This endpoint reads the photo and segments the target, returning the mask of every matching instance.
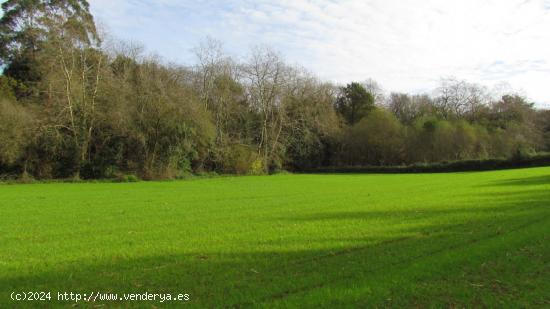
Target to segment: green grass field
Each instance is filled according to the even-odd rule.
[[[387,175],[293,175],[234,177],[165,182],[117,183],[63,183],[20,185],[0,185],[0,309],[21,306],[70,306],[73,302],[57,302],[57,292],[189,293],[191,307],[247,307],[256,306],[285,307],[408,306],[431,307],[435,306],[550,307],[550,168],[528,169],[473,173]],[[51,302],[12,302],[10,294],[15,291],[52,291]],[[104,302],[87,303],[80,301],[79,307],[99,306],[160,307],[182,305],[178,302]]]

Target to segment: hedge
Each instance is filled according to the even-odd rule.
[[[431,173],[454,172],[481,171],[521,168],[550,166],[550,153],[543,155],[538,155],[526,158],[500,159],[472,160],[434,163],[421,163],[409,165],[397,166],[334,166],[306,169],[297,172],[308,173]]]

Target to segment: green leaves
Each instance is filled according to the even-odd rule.
[[[353,82],[345,87],[341,88],[341,94],[337,100],[336,107],[339,112],[344,118],[348,124],[352,125],[358,122],[372,110],[375,108],[374,103],[374,98],[372,94],[366,91],[364,87],[358,83]]]

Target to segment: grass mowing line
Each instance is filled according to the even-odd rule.
[[[409,258],[398,260],[394,262],[382,265],[376,269],[374,269],[362,272],[362,274],[369,274],[379,272],[381,268],[392,267],[434,255],[447,251],[454,250],[465,247],[480,242],[507,235],[529,227],[529,226],[538,224],[549,218],[550,216],[545,216],[540,219],[532,221],[519,225],[512,229],[509,229],[505,232],[496,232],[480,239],[475,239],[453,245],[428,252]],[[297,294],[324,287],[326,285],[354,278],[354,275],[345,275],[333,280],[331,280],[320,283],[305,286],[290,290],[287,290],[269,295],[258,300],[260,302],[267,302],[275,300],[280,300],[292,295]],[[245,303],[235,304],[228,307],[234,307],[252,306],[258,302],[246,302]],[[347,254],[364,250],[368,248],[372,248],[372,246],[367,246],[348,252],[343,252],[339,255]],[[325,255],[320,258],[332,257],[337,255]],[[398,239],[400,241],[413,238],[415,237],[407,237],[402,239]],[[392,243],[391,241],[384,244]]]

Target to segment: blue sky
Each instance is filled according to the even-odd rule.
[[[387,92],[394,91],[418,92],[433,89],[441,77],[451,76],[485,84],[490,87],[506,81],[542,106],[550,107],[550,0],[298,0],[246,0],[240,1],[194,0],[89,0],[96,21],[116,38],[143,43],[148,51],[156,53],[168,60],[189,65],[195,61],[192,49],[208,36],[222,41],[227,52],[234,57],[244,57],[253,45],[266,44],[281,52],[288,62],[300,64],[323,79],[342,83],[375,78]]]

